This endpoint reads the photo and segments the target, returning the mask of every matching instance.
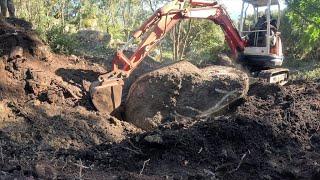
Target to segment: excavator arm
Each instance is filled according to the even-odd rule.
[[[94,105],[98,111],[110,113],[120,106],[122,94],[122,87],[124,83],[123,79],[128,77],[132,72],[168,32],[180,21],[186,19],[207,19],[212,21],[218,25],[220,25],[225,35],[226,40],[232,51],[234,56],[243,51],[245,46],[245,41],[240,36],[232,21],[223,7],[216,2],[212,2],[197,0],[175,0],[167,4],[158,10],[134,33],[131,41],[139,38],[143,39],[134,54],[129,57],[123,54],[123,49],[118,50],[113,61],[113,68],[111,72],[100,76],[98,81],[93,83],[90,89],[91,98]],[[188,1],[191,7],[183,8]]]

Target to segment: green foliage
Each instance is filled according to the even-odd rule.
[[[320,67],[314,69],[313,70],[307,71],[302,71],[298,72],[298,74],[294,76],[294,78],[299,79],[309,79],[307,80],[319,79],[320,75]]]
[[[293,66],[295,68],[300,67],[302,68],[298,68],[299,70],[293,72],[291,76],[292,79],[308,79],[310,80],[315,79],[319,79],[320,77],[320,64],[316,63],[305,62],[301,61],[304,63],[295,64],[297,65]]]
[[[104,53],[104,49],[114,48],[118,48],[120,44],[127,41],[132,33],[136,29],[159,7],[170,0],[148,0],[144,1],[134,0],[126,0],[122,1],[114,0],[58,0],[46,1],[40,0],[16,1],[17,11],[17,16],[23,18],[33,23],[36,30],[39,34],[41,38],[47,42],[55,52],[71,54],[70,53],[86,52],[83,48],[85,42],[79,42],[76,35],[78,31],[85,29],[97,30],[103,32],[108,32],[111,37],[111,42],[104,47],[95,48],[93,49]],[[188,23],[183,23],[180,30],[183,38],[179,39],[179,45],[175,44],[175,46],[180,46],[180,57],[186,59],[199,59],[206,60],[213,59],[213,55],[220,52],[225,49],[223,33],[221,32],[219,27],[208,21],[193,21],[191,30],[188,33]],[[162,41],[161,57],[172,57],[173,40],[170,36]],[[160,52],[158,47],[157,53]]]
[[[41,38],[48,43],[53,50],[58,53],[81,55],[97,56],[105,58],[113,56],[114,49],[118,48],[130,38],[130,34],[138,28],[154,11],[165,3],[172,0],[57,0],[34,0],[22,1],[14,0],[16,5],[17,12],[17,16],[31,22]],[[320,56],[320,0],[285,0],[288,6],[282,13],[281,26],[282,38],[284,46],[284,51],[286,59],[285,66],[297,70],[294,74],[294,78],[315,78],[320,77],[320,68],[319,64]],[[204,20],[192,20],[191,22],[187,21],[177,25],[161,42],[160,44],[151,55],[158,60],[176,60],[185,59],[197,64],[207,63],[216,60],[217,54],[229,52],[229,47],[225,44],[224,35],[220,27],[210,21]],[[110,40],[100,40],[96,43],[95,39],[89,41],[78,35],[85,30],[93,30],[103,34],[108,33],[110,36]],[[245,28],[254,26],[253,18],[249,16]]]
[[[199,21],[194,21],[193,27],[192,28],[192,32],[190,36],[191,41],[190,42],[189,51],[187,52],[187,56],[191,59],[195,59],[203,61],[214,61],[218,54],[226,51],[230,48],[226,48],[224,35],[220,27],[215,24],[211,21],[205,20],[201,20]]]
[[[159,7],[169,0],[150,0],[146,1],[132,0],[126,0],[122,1],[112,0],[108,1],[104,0],[53,0],[51,1],[33,0],[27,1],[15,1],[17,8],[17,15],[33,23],[36,30],[39,34],[41,38],[47,42],[55,52],[64,53],[68,54],[73,53],[82,52],[83,42],[78,42],[75,34],[80,30],[87,29],[92,29],[104,32],[108,32],[112,38],[111,43],[107,45],[107,49],[111,47],[118,48],[120,42],[125,42],[130,38],[130,34],[136,29]],[[181,33],[189,37],[182,39],[179,46],[182,46],[182,41],[186,43],[186,47],[180,47],[183,51],[183,58],[188,59],[212,59],[213,55],[225,49],[223,34],[214,23],[206,21],[193,21],[191,31],[187,34],[188,26],[186,22],[181,29]],[[172,38],[163,39],[162,45],[163,49],[161,52],[163,57],[170,57],[173,45]],[[81,45],[78,52],[76,47]],[[96,48],[100,50],[105,48]]]
[[[77,48],[79,47],[79,43],[77,39],[76,39],[74,35],[68,33],[64,33],[63,31],[63,27],[52,27],[46,34],[46,38],[52,50],[57,53],[70,54],[71,54],[75,53]]]
[[[295,37],[294,41],[292,41],[295,46],[298,50],[298,53],[296,50],[295,54],[300,54],[298,59],[305,59],[316,58],[315,54],[320,44],[320,1],[316,0],[286,0],[288,7],[286,11],[285,10],[285,15],[288,21],[281,21],[284,22],[290,22],[290,24],[287,24],[287,28],[289,27],[288,31],[287,31],[289,35]],[[293,38],[288,37],[289,40]]]

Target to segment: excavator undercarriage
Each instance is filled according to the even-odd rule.
[[[284,85],[288,82],[289,78],[289,70],[284,68],[273,68],[275,69],[263,70],[259,72],[258,73],[257,78],[261,79],[268,83],[275,84]]]

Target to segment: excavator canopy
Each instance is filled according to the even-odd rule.
[[[251,4],[255,7],[267,6],[269,2],[269,0],[242,0],[245,2]],[[271,0],[271,5],[277,5],[279,4],[279,0]]]

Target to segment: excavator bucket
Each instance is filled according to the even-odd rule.
[[[121,104],[122,95],[122,91],[124,83],[122,79],[118,78],[114,79],[112,79],[104,81],[97,81],[92,83],[90,87],[90,93],[92,102],[97,110],[100,112],[111,114],[112,112],[118,108]]]

